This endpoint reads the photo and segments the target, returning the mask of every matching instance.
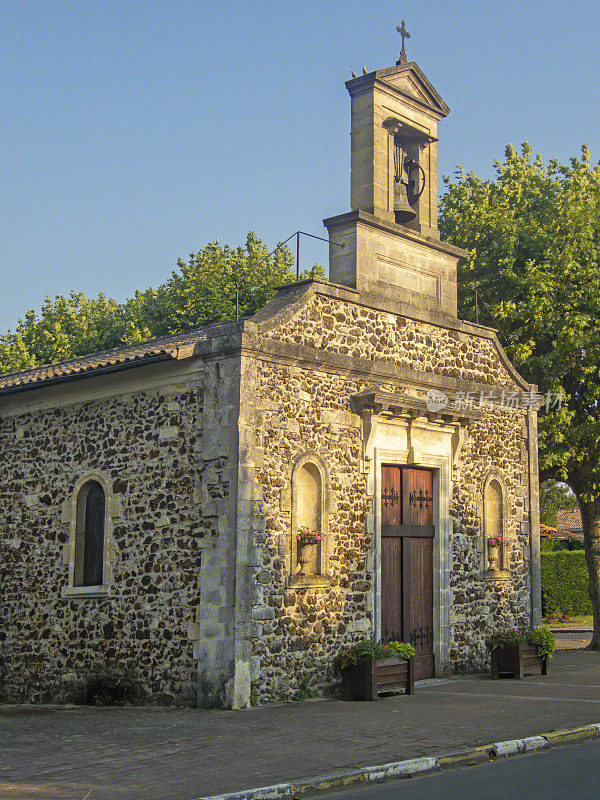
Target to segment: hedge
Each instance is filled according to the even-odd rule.
[[[576,551],[559,550],[541,552],[541,579],[543,614],[559,614],[576,615],[591,614],[592,610],[588,590],[588,573],[584,551],[580,550]]]

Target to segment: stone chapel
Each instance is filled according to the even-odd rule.
[[[252,318],[221,324],[0,377],[0,692],[17,700],[68,701],[97,670],[119,669],[136,679],[147,702],[238,707],[291,696],[304,678],[317,693],[336,686],[331,662],[342,647],[369,636],[413,642],[417,679],[488,667],[485,634],[493,628],[540,623],[540,585],[536,391],[514,370],[493,329],[460,320],[457,315],[457,263],[466,253],[440,239],[437,224],[437,125],[450,110],[416,63],[402,59],[394,66],[352,78],[346,84],[351,100],[351,211],[325,220],[330,240],[329,280],[307,280],[281,287],[274,298]],[[304,526],[319,533],[320,544],[302,549],[296,536]]]

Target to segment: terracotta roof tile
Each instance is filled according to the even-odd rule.
[[[55,382],[75,376],[81,376],[111,367],[139,361],[147,361],[161,356],[177,358],[177,349],[183,346],[188,346],[207,339],[210,333],[216,326],[207,327],[110,350],[85,355],[59,363],[44,365],[31,369],[13,373],[0,374],[0,393],[9,393],[24,388],[32,388],[50,381]]]
[[[557,519],[557,530],[582,531],[582,526],[581,513],[579,508],[564,508],[558,510]]]

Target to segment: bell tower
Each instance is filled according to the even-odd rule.
[[[437,236],[437,123],[449,113],[448,107],[427,79],[416,63],[410,62],[374,72],[352,79],[346,83],[351,99],[351,208],[364,210],[380,218],[399,223],[425,234]]]
[[[362,293],[391,296],[404,303],[455,317],[457,312],[456,264],[465,252],[440,240],[437,221],[437,123],[449,113],[449,108],[415,62],[407,62],[403,40],[409,36],[403,25],[397,31],[403,35],[402,55],[395,66],[354,77],[346,83],[351,100],[351,173],[350,212],[324,221],[332,241],[345,244],[344,248],[330,246],[330,282],[352,286]]]

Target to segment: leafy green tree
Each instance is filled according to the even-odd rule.
[[[277,286],[293,280],[292,270],[293,260],[289,247],[279,247],[269,256],[268,247],[253,234],[249,232],[245,247],[232,248],[226,245],[222,246],[216,241],[209,244],[196,253],[191,253],[188,261],[178,260],[178,268],[157,292],[154,303],[149,304],[151,312],[149,319],[155,335],[189,329],[221,320],[236,318],[236,289],[239,294],[239,316],[251,316],[272,297]]]
[[[0,337],[0,371],[4,372],[30,368],[40,364],[54,363],[92,352],[112,348],[120,343],[124,326],[122,309],[117,302],[101,294],[96,298],[88,299],[81,293],[72,292],[68,297],[57,296],[53,299],[48,297],[39,313],[31,310],[20,320],[14,333],[8,332]]]
[[[588,148],[583,146],[581,158],[571,158],[566,166],[552,158],[546,166],[540,157],[532,158],[531,146],[524,144],[519,154],[511,145],[506,148],[504,161],[495,163],[496,179],[483,180],[460,169],[454,180],[446,179],[446,190],[440,205],[440,229],[446,239],[470,251],[458,278],[468,288],[478,290],[508,339],[516,367],[545,394],[550,392],[552,396],[540,412],[540,478],[567,482],[575,494],[581,508],[594,623],[591,649],[600,650],[600,165],[591,165]],[[562,394],[562,404],[555,403],[556,394]]]
[[[10,331],[0,336],[0,374],[25,370],[34,367],[36,364],[35,358],[30,354],[21,337],[18,333],[11,333]]]
[[[556,529],[558,511],[563,508],[574,508],[578,506],[577,500],[566,484],[550,479],[540,483],[540,523]]]
[[[270,254],[267,245],[250,231],[245,246],[234,248],[214,242],[191,254],[188,261],[178,260],[178,267],[162,286],[137,292],[122,305],[102,294],[89,300],[81,293],[73,292],[67,297],[47,298],[40,312],[29,310],[19,322],[14,332],[8,332],[0,336],[0,372],[11,372],[44,364],[59,362],[89,353],[112,348],[198,327],[222,320],[235,318],[237,293],[240,317],[252,315],[274,295],[277,286],[293,281],[293,258],[288,247],[279,246]],[[324,277],[323,267],[317,264],[300,277]]]

